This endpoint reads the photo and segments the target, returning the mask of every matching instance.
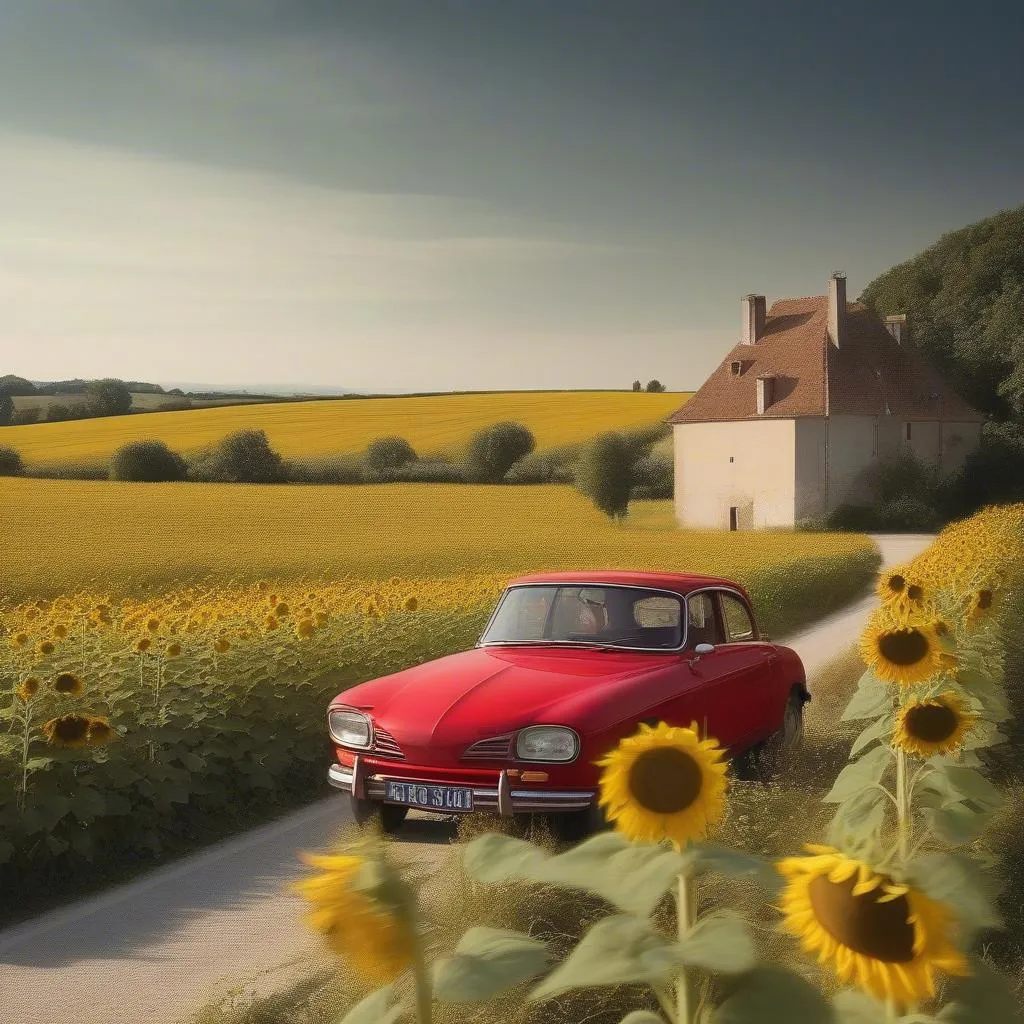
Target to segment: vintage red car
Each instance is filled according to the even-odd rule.
[[[379,814],[385,831],[397,830],[411,807],[443,814],[483,811],[503,814],[553,813],[560,833],[580,836],[599,822],[597,760],[642,723],[700,724],[702,735],[714,737],[742,761],[757,765],[800,742],[804,701],[809,699],[803,665],[795,651],[775,644],[759,632],[746,589],[724,578],[674,573],[610,571],[536,573],[510,582],[475,647],[355,686],[338,695],[328,706],[328,729],[337,756],[328,773],[329,783],[348,794],[357,822]]]

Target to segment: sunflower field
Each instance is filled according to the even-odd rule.
[[[480,834],[465,847],[466,899],[498,900],[502,885],[515,881],[539,886],[534,928],[471,926],[451,948],[438,949],[423,922],[419,894],[372,831],[333,852],[304,858],[318,872],[294,884],[312,905],[309,921],[350,971],[375,988],[343,1016],[341,1024],[378,1021],[565,1020],[573,994],[593,989],[633,994],[629,1011],[592,1002],[586,1019],[631,1024],[975,1024],[1009,1024],[1023,1020],[1015,994],[984,954],[1002,923],[995,909],[999,862],[989,843],[989,826],[1003,800],[997,754],[1019,728],[1011,709],[1020,699],[1007,691],[1007,655],[1024,609],[1024,505],[989,508],[946,528],[924,554],[878,577],[880,604],[863,631],[859,646],[865,669],[841,718],[863,725],[823,804],[830,810],[821,836],[808,836],[806,816],[781,825],[791,850],[772,859],[713,841],[732,796],[720,745],[692,727],[644,726],[602,760],[601,804],[612,828],[560,853],[498,831]],[[599,897],[608,911],[585,923],[575,946],[546,942],[541,905],[561,889],[583,902]],[[761,893],[757,904],[698,913],[700,891],[720,880]],[[789,955],[772,963],[763,931],[792,938]],[[386,954],[369,960],[351,950],[386,945]],[[765,930],[763,910],[774,916],[775,926]],[[503,1007],[502,1015],[487,1015],[487,1004]]]

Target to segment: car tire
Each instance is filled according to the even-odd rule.
[[[584,810],[549,815],[550,826],[555,838],[561,842],[570,843],[580,842],[593,835],[610,827],[601,807],[595,802],[591,807]]]
[[[804,733],[803,708],[806,698],[802,688],[794,687],[791,691],[786,705],[782,727],[765,740],[738,755],[733,762],[734,770],[740,779],[765,783],[771,777],[778,776],[791,767],[802,746]]]
[[[386,834],[392,834],[398,831],[404,822],[408,813],[409,808],[401,805],[389,804],[383,802],[356,798],[350,794],[349,798],[351,814],[357,824],[364,825],[371,821],[375,817],[379,819],[382,831]]]

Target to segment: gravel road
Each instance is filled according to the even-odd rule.
[[[296,858],[297,851],[324,849],[346,819],[340,796],[332,793],[316,804],[103,893],[0,932],[0,1024],[176,1024],[236,984],[258,977],[247,989],[269,991],[301,967],[319,959],[320,946],[301,921],[305,901],[285,890],[286,884],[306,871]],[[816,670],[855,640],[876,599],[869,596],[784,641],[799,652],[812,683]],[[397,841],[413,860],[433,859],[455,833],[452,824],[414,814]],[[912,557],[931,543],[930,535],[875,535],[886,566]]]

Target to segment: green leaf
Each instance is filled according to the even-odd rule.
[[[775,868],[774,864],[764,858],[737,850],[709,843],[695,842],[688,848],[697,857],[691,870],[695,873],[707,871],[717,872],[728,877],[748,877],[754,879],[770,896],[778,893],[784,887],[784,881]]]
[[[930,853],[916,857],[908,867],[908,876],[916,887],[933,899],[949,906],[962,926],[970,932],[985,928],[999,928],[1001,921],[993,906],[989,890],[991,883],[979,869],[978,863],[971,858],[962,855]]]
[[[816,988],[795,973],[776,967],[764,967],[755,969],[739,977],[712,1017],[713,1024],[835,1024],[835,1015],[833,1008]]]
[[[32,757],[26,763],[26,767],[27,771],[32,772],[49,769],[51,765],[55,763],[55,759],[51,757]]]
[[[576,988],[637,983],[658,984],[669,980],[681,966],[680,947],[653,931],[649,921],[630,915],[616,915],[602,920],[592,927],[564,962],[527,996],[529,1001],[544,1000]]]
[[[65,852],[68,848],[68,843],[56,836],[50,834],[45,837],[45,841],[47,846],[53,854],[57,855]]]
[[[734,974],[750,970],[754,965],[756,955],[753,943],[745,921],[737,914],[730,912],[720,912],[705,916],[696,923],[686,938],[680,942],[682,959],[686,964],[717,972]]]
[[[1023,1024],[1024,1016],[1005,977],[980,958],[971,957],[968,962],[973,974],[969,977],[956,979],[952,985],[951,998],[938,1014],[938,1020],[946,1024]]]
[[[857,761],[843,768],[830,791],[822,800],[826,803],[841,803],[855,796],[864,790],[879,782],[888,767],[894,759],[893,751],[887,746],[878,746],[866,753]]]
[[[644,1010],[633,1011],[623,1018],[620,1024],[665,1024],[664,1019],[660,1017],[657,1014]]]
[[[877,679],[869,668],[860,678],[857,690],[841,717],[841,722],[875,717],[892,708],[894,697],[892,689]]]
[[[523,840],[495,833],[487,833],[469,842],[464,853],[464,864],[469,874],[481,882],[492,883],[513,878],[531,878],[536,867],[550,858],[545,852],[533,844]]]
[[[337,1024],[395,1024],[404,1014],[404,1007],[396,1002],[396,996],[393,986],[389,985],[372,993],[362,1000],[341,1019]]]
[[[885,1005],[867,994],[858,990],[846,989],[838,992],[833,998],[833,1003],[837,1016],[838,1024],[880,1024],[887,1019]]]
[[[851,747],[851,757],[855,756],[872,742],[888,737],[891,733],[893,726],[893,719],[890,714],[886,714],[866,727],[858,736]]]
[[[106,801],[104,796],[100,791],[88,786],[83,786],[70,795],[71,809],[79,821],[103,816],[106,811]]]
[[[13,857],[16,848],[12,843],[4,839],[0,839],[0,864],[6,863],[8,861]]]
[[[542,973],[547,965],[547,950],[544,944],[520,933],[485,927],[475,927],[467,931],[460,941],[452,958],[441,960],[434,968],[434,993],[437,999],[457,1002],[492,999],[524,982],[532,980]]]
[[[931,830],[944,841],[953,846],[957,846],[972,842],[979,836],[991,818],[991,813],[981,812],[973,810],[962,803],[955,803],[945,807],[924,809],[923,815]]]
[[[939,772],[943,775],[954,791],[964,798],[972,800],[985,807],[994,808],[1001,806],[1005,799],[1002,793],[979,772],[972,768],[947,764],[939,767]]]

